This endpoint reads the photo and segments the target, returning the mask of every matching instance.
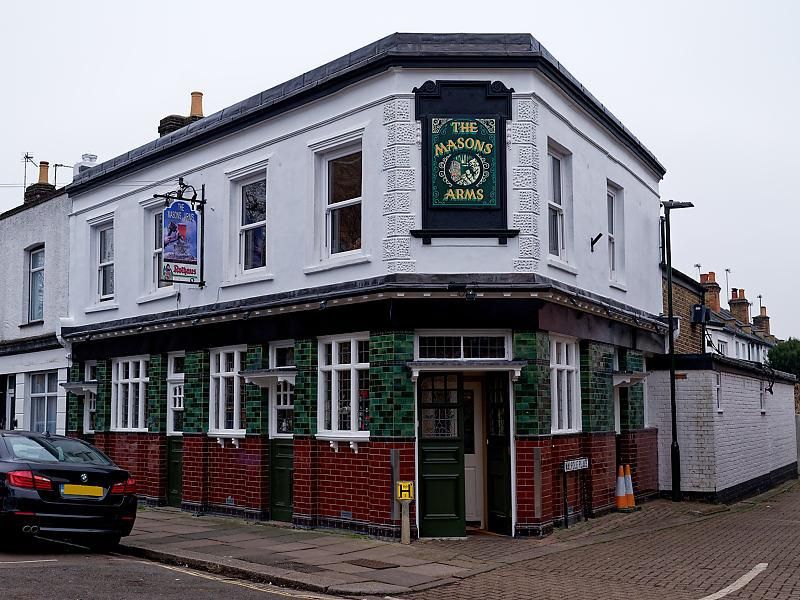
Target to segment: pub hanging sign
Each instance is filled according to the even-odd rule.
[[[432,182],[431,199],[433,208],[478,208],[493,209],[498,207],[497,181],[498,177],[497,146],[498,118],[477,117],[431,117],[431,154]]]
[[[200,283],[201,279],[200,232],[201,215],[199,211],[192,208],[189,203],[182,200],[174,200],[163,211],[163,242],[161,276],[162,281],[178,283]]]

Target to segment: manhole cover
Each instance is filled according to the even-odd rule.
[[[381,561],[369,559],[356,559],[356,560],[347,561],[352,565],[375,569],[385,569],[397,567],[398,565]]]

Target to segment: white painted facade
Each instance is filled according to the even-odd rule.
[[[64,326],[78,326],[402,272],[431,273],[537,273],[653,314],[661,313],[661,275],[658,265],[659,176],[537,70],[444,70],[392,69],[298,108],[74,196],[70,224],[69,306]],[[508,124],[508,227],[521,230],[505,247],[492,238],[435,239],[428,247],[408,232],[421,226],[421,143],[411,90],[429,79],[500,80],[513,89],[513,118]],[[179,176],[199,190],[205,184],[207,201],[205,231],[205,287],[156,288],[152,277],[153,212],[164,205],[152,195],[174,190]],[[320,164],[330,151],[360,146],[363,152],[362,249],[331,258],[326,252],[323,187]],[[267,266],[244,273],[239,265],[237,184],[261,173],[267,180]],[[550,191],[548,147],[557,148],[563,156],[567,218],[566,262],[548,256],[547,198]],[[97,286],[97,228],[113,223],[115,242],[115,291],[113,299],[99,301]],[[607,230],[606,193],[613,185],[620,203],[617,221],[618,276],[611,280],[606,237],[590,252],[590,239]]]
[[[713,348],[721,354],[730,358],[737,358],[759,363],[765,363],[770,349],[772,345],[761,341],[757,341],[751,336],[746,336],[738,335],[733,331],[708,327],[707,332],[710,337],[713,344]]]
[[[770,381],[753,376],[711,370],[679,371],[687,377],[676,381],[678,440],[681,451],[681,489],[688,492],[717,493],[767,474],[797,461],[793,385],[780,381],[774,382],[773,395],[761,390]],[[659,484],[662,490],[671,490],[671,419],[668,371],[654,371],[648,376],[647,423],[658,428]]]
[[[53,395],[57,396],[56,415],[57,433],[64,433],[66,423],[66,393],[59,383],[67,380],[67,353],[63,347],[51,348],[38,351],[13,351],[14,343],[24,343],[33,338],[55,338],[60,326],[59,319],[67,310],[69,247],[68,242],[70,201],[65,193],[49,200],[6,213],[0,217],[0,247],[3,259],[0,263],[0,277],[4,284],[0,290],[0,375],[13,376],[15,402],[7,404],[6,420],[15,421],[18,428],[31,429],[31,379],[35,374],[56,373],[59,385]],[[44,248],[44,294],[42,318],[38,319],[30,311],[31,277],[31,252]]]

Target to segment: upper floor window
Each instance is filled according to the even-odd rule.
[[[609,269],[611,280],[616,279],[617,275],[617,257],[616,234],[616,194],[610,187],[607,192],[607,207],[608,229],[607,233],[608,237],[608,247]]]
[[[44,279],[45,257],[45,248],[43,246],[33,249],[29,253],[29,295],[28,322],[43,321],[44,301]]]
[[[246,347],[234,347],[211,350],[211,379],[209,409],[209,433],[243,433],[241,425],[242,402],[244,397],[244,390],[243,379],[239,374],[246,363]]]
[[[168,357],[167,382],[167,435],[180,435],[183,430],[184,404],[184,383],[185,373],[184,369],[185,353],[172,353]]]
[[[267,249],[267,214],[266,177],[240,184],[239,258],[239,263],[242,270],[246,271],[266,266]]]
[[[55,434],[57,425],[57,404],[58,376],[57,371],[30,374],[30,392],[29,396],[30,404],[30,430],[36,432],[47,432]]]
[[[97,267],[98,295],[100,301],[110,300],[114,298],[114,261],[115,254],[114,243],[114,228],[113,222],[98,227],[96,232],[97,254]]]
[[[111,417],[111,426],[113,430],[124,431],[139,431],[146,430],[145,411],[147,392],[149,361],[147,357],[134,357],[114,360],[112,364]]]
[[[580,390],[579,386],[578,345],[576,341],[570,339],[551,336],[550,345],[550,367],[551,389],[552,423],[551,428],[553,433],[575,432],[580,430],[581,416]]]
[[[327,233],[326,240],[330,255],[362,249],[362,153],[360,149],[355,151],[351,148],[328,155],[325,161],[327,186],[325,216]]]
[[[562,158],[553,154],[548,154],[551,184],[548,203],[549,254],[563,258],[565,253],[565,237],[563,191]]]
[[[153,224],[151,248],[152,256],[152,275],[153,279],[152,284],[153,289],[170,286],[171,284],[163,279],[163,245],[164,241],[163,228],[163,210],[156,210],[153,214]]]
[[[318,420],[320,433],[340,433],[356,434],[369,432],[369,335],[340,336],[319,340],[319,405]]]
[[[721,339],[718,343],[718,350],[721,355],[726,356],[728,355],[728,345],[726,341],[721,341]]]

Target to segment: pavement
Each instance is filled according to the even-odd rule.
[[[417,594],[420,598],[434,597],[442,586],[447,586],[447,597],[462,598],[462,592],[451,594],[450,589],[481,590],[480,582],[491,574],[558,554],[683,526],[697,524],[727,511],[726,507],[693,503],[674,503],[661,499],[642,504],[641,510],[631,514],[614,513],[563,529],[544,539],[516,539],[479,532],[462,540],[417,540],[407,546],[394,542],[384,542],[360,536],[316,530],[299,530],[276,524],[265,524],[221,517],[195,516],[172,509],[144,509],[140,510],[132,536],[123,539],[123,552],[143,558],[248,580],[322,593],[353,597]]]

